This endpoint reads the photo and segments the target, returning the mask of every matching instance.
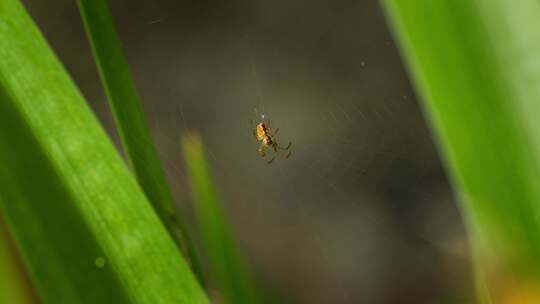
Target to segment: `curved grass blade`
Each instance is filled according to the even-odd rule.
[[[208,303],[205,295],[162,224],[75,86],[44,40],[18,0],[1,0],[0,6],[0,116],[0,208],[15,239],[41,300],[45,303]]]
[[[223,296],[225,303],[234,304],[251,304],[262,303],[260,296],[235,245],[230,228],[215,188],[211,179],[208,165],[205,158],[202,142],[199,136],[193,133],[185,135],[182,139],[182,148],[192,187],[198,224],[201,232],[204,252],[207,258],[210,281],[217,285]]]
[[[152,142],[140,102],[125,58],[122,51],[120,43],[113,25],[113,21],[105,0],[78,0],[79,8],[104,88],[114,115],[117,128],[122,139],[123,146],[139,183],[161,219],[184,253],[186,253],[196,274],[199,273],[199,264],[183,220],[177,213],[171,192],[168,186],[156,151]]]
[[[536,0],[511,1],[503,0],[422,0],[416,1],[382,0],[389,16],[419,93],[423,97],[426,113],[439,140],[441,153],[445,156],[449,172],[453,178],[454,187],[460,197],[477,263],[480,290],[483,301],[495,303],[540,303],[540,75],[540,3]]]

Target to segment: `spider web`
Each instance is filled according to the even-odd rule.
[[[428,303],[467,296],[471,285],[467,261],[461,254],[464,234],[451,193],[428,130],[376,1],[331,0],[188,2],[166,0],[137,2],[121,0],[110,3],[161,158],[180,206],[189,212],[189,185],[179,150],[180,136],[188,130],[197,130],[203,138],[217,186],[235,230],[236,238],[267,293],[276,297],[275,303]],[[52,11],[38,1],[26,0],[27,6],[117,143],[114,127],[92,62],[74,3],[70,1],[60,2]],[[249,121],[258,119],[254,109],[271,120],[272,128],[280,128],[277,141],[283,146],[292,141],[292,156],[285,160],[278,158],[269,166],[257,153],[259,145],[252,137]]]
[[[150,92],[148,98],[155,100],[154,93],[163,96],[166,101],[147,105],[154,117],[153,127],[173,181],[179,181],[178,196],[185,198],[186,181],[178,153],[177,136],[188,130],[198,130],[203,137],[216,181],[229,213],[240,245],[269,292],[281,295],[280,302],[308,303],[425,303],[449,299],[468,287],[449,284],[445,280],[467,282],[462,249],[463,233],[451,194],[428,131],[388,33],[384,27],[373,32],[368,28],[363,32],[370,43],[356,37],[351,38],[347,28],[356,19],[345,8],[335,8],[337,16],[328,15],[329,21],[318,28],[294,33],[287,38],[279,37],[280,32],[264,27],[250,31],[238,24],[225,31],[230,34],[220,38],[224,30],[211,28],[198,34],[197,39],[182,42],[186,48],[164,72],[169,92]],[[277,158],[269,166],[257,153],[258,145],[251,136],[250,120],[259,121],[261,113],[271,121],[272,129],[279,128],[278,143],[284,145],[292,141],[292,156],[286,160]],[[349,23],[341,24],[339,20],[344,14]],[[297,37],[308,32],[312,37]]]
[[[408,297],[412,303],[445,299],[444,288],[432,283],[444,273],[450,277],[464,274],[451,272],[439,263],[464,263],[453,242],[462,240],[463,235],[445,179],[418,106],[409,88],[387,92],[379,87],[389,85],[385,82],[362,84],[362,78],[368,78],[380,68],[381,62],[367,58],[358,63],[358,72],[342,83],[306,72],[304,63],[280,62],[282,57],[265,54],[263,49],[255,49],[241,39],[238,62],[220,75],[234,74],[233,78],[221,87],[219,97],[209,96],[206,104],[197,98],[187,102],[179,88],[176,114],[172,145],[176,150],[174,138],[188,129],[199,130],[203,136],[220,191],[225,201],[239,241],[258,273],[294,303],[391,303]],[[283,146],[292,141],[292,156],[286,160],[276,158],[270,166],[256,153],[259,146],[252,137],[249,121],[260,118],[255,113],[264,113],[273,128],[281,128],[276,140]],[[303,295],[295,292],[301,289],[310,290]],[[288,80],[282,80],[284,70],[288,72]],[[182,189],[190,183],[184,179]],[[389,287],[394,294],[388,297]],[[241,61],[251,56],[253,60]],[[166,131],[156,131],[163,136]]]

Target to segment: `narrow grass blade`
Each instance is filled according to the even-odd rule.
[[[78,0],[79,8],[105,90],[115,118],[117,128],[122,139],[124,149],[133,168],[136,177],[143,190],[173,237],[177,240],[182,250],[187,253],[194,269],[198,273],[198,263],[182,219],[176,214],[176,210],[171,192],[168,186],[155,148],[152,142],[139,99],[125,58],[122,51],[119,40],[115,31],[111,15],[107,6],[106,0]]]
[[[25,276],[25,273],[16,254],[8,232],[0,217],[0,303],[19,304],[30,304],[36,302],[33,297],[33,292]]]
[[[511,1],[503,0],[420,0],[416,1],[382,0],[387,12],[418,90],[423,99],[427,116],[430,120],[438,139],[456,190],[461,200],[477,262],[483,299],[495,303],[540,303],[540,56],[540,3],[536,0]]]
[[[261,303],[261,299],[256,290],[254,282],[250,277],[244,262],[237,251],[227,219],[210,176],[209,168],[205,158],[203,147],[200,137],[195,134],[188,134],[182,138],[182,146],[186,164],[191,181],[197,219],[202,236],[203,247],[208,263],[210,281],[218,286],[226,303],[233,304],[252,304]]]
[[[67,74],[50,49],[18,0],[1,0],[0,5],[0,144],[0,208],[14,236],[41,300],[46,303],[207,303],[207,299],[181,255],[149,203]]]

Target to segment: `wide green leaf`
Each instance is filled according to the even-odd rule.
[[[512,1],[504,0],[421,0],[415,1],[383,0],[418,92],[424,102],[427,117],[431,122],[463,209],[475,254],[483,300],[495,303],[540,303],[540,64],[540,2],[533,0]]]
[[[56,58],[18,0],[1,0],[0,5],[0,144],[0,208],[14,236],[40,297],[44,303],[207,303],[207,299],[168,233],[66,72]]]

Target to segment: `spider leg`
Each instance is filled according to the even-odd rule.
[[[288,159],[291,156],[292,152],[290,149],[284,149],[280,147],[277,147],[281,149],[276,153],[280,156],[280,157],[284,159]]]
[[[273,135],[276,135],[278,133],[279,129],[280,128],[276,128],[276,129],[273,133]]]
[[[277,146],[277,148],[282,150],[286,150],[290,149],[290,148],[292,144],[292,142],[289,142],[287,146],[285,147]]]
[[[265,153],[266,147],[264,144],[264,143],[262,144],[261,145],[258,150],[258,154],[259,153],[261,157],[265,158],[266,156],[266,151]]]
[[[284,148],[285,147],[280,147],[277,143],[273,145],[273,148],[276,154],[284,159],[285,159],[289,158],[292,152],[291,153],[290,148],[292,143],[291,142]],[[282,152],[287,152],[284,156]]]
[[[263,144],[261,144],[260,148],[258,150],[259,153],[262,158],[269,164],[273,162],[275,158],[275,154],[271,159],[268,160],[266,152],[267,146]]]
[[[291,155],[292,153],[293,152],[289,150],[287,154],[285,155],[284,159],[288,159]]]

